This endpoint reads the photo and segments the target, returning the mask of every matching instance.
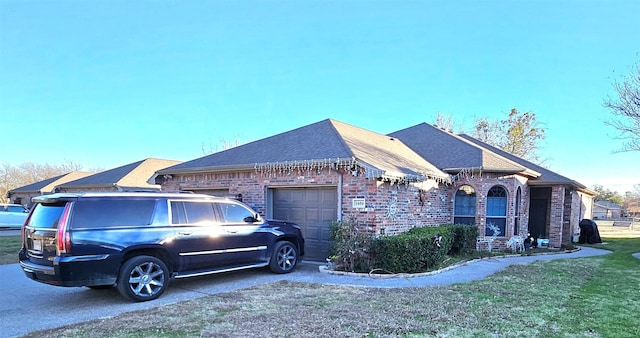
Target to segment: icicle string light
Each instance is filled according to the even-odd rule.
[[[313,160],[291,161],[276,162],[256,163],[254,167],[255,172],[270,177],[310,174],[314,173],[319,174],[325,169],[331,168],[337,170],[342,170],[350,172],[356,177],[360,172],[359,168],[364,169],[364,176],[369,179],[380,179],[399,184],[408,184],[412,182],[416,182],[430,180],[434,180],[440,183],[451,183],[451,176],[437,176],[425,171],[416,170],[414,174],[391,173],[359,162],[354,158],[327,158],[329,159]]]
[[[335,159],[309,160],[257,163],[254,166],[255,171],[269,177],[282,176],[288,176],[294,174],[298,175],[315,173],[320,174],[322,170],[329,168],[338,169],[348,169],[355,168],[357,165],[355,158],[337,158]]]

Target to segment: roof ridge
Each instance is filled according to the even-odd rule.
[[[338,130],[338,126],[335,124],[341,124],[345,126],[348,126],[352,128],[358,128],[364,130],[364,129],[355,126],[336,120],[329,118],[328,120],[341,145],[343,146],[344,150],[348,153],[353,157],[355,157],[355,154],[353,150],[347,143],[344,137],[340,131]]]

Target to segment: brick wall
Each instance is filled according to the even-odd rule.
[[[355,177],[350,174],[343,175],[343,189],[342,210],[343,220],[356,220],[360,223],[366,224],[368,230],[375,234],[385,234],[389,235],[401,233],[415,227],[435,226],[450,223],[452,218],[451,190],[450,186],[431,180],[406,184],[401,184],[373,179],[363,179],[361,174]],[[365,199],[365,208],[354,209],[352,202],[354,198]]]
[[[324,187],[329,186],[342,187],[341,196],[342,220],[354,220],[371,234],[397,234],[416,226],[434,226],[452,222],[451,186],[441,184],[432,180],[408,184],[400,184],[367,178],[362,167],[353,176],[353,171],[344,169],[335,170],[327,167],[322,169],[287,172],[264,172],[255,170],[238,172],[204,173],[171,175],[162,185],[162,191],[195,191],[205,189],[227,189],[230,195],[242,194],[242,200],[262,215],[266,216],[267,188],[302,187]],[[365,208],[353,208],[353,198],[365,199]]]
[[[364,169],[353,170],[344,168],[336,169],[327,168],[278,172],[252,170],[239,172],[205,173],[174,175],[163,184],[163,191],[178,190],[226,189],[230,195],[242,195],[243,201],[263,215],[267,215],[267,189],[282,187],[341,187],[341,220],[354,220],[366,231],[374,235],[402,233],[413,227],[434,226],[453,223],[454,196],[457,189],[465,185],[472,186],[476,193],[476,223],[481,237],[485,235],[487,194],[492,187],[499,186],[507,191],[507,213],[506,230],[493,244],[493,248],[503,249],[507,240],[514,235],[516,216],[516,193],[520,191],[518,234],[525,237],[528,232],[528,226],[531,189],[527,184],[527,178],[516,175],[501,175],[493,173],[460,174],[452,184],[443,184],[432,180],[402,184],[367,178]],[[551,247],[559,247],[570,242],[580,219],[589,218],[592,210],[592,198],[584,193],[568,190],[561,186],[555,186],[550,189],[547,232]],[[353,199],[364,200],[364,208],[354,208]]]
[[[551,192],[551,200],[550,202],[551,206],[549,212],[550,220],[548,236],[549,242],[549,247],[559,248],[563,242],[563,228],[568,227],[565,223],[565,207],[570,206],[570,204],[565,203],[565,187],[561,186],[553,186]]]
[[[529,200],[529,191],[526,178],[514,175],[505,176],[489,173],[459,176],[453,184],[445,184],[432,180],[402,184],[367,178],[364,169],[355,170],[342,168],[338,169],[326,168],[314,170],[299,170],[279,172],[254,170],[241,172],[205,173],[174,175],[163,183],[163,191],[211,189],[227,189],[230,195],[242,195],[242,200],[262,215],[267,216],[267,199],[265,195],[268,188],[289,187],[341,187],[341,220],[354,220],[365,230],[373,235],[385,234],[389,235],[401,233],[413,227],[434,226],[453,223],[453,206],[455,190],[464,185],[470,185],[475,189],[477,197],[477,212],[476,221],[480,228],[480,234],[485,234],[486,195],[493,186],[499,185],[507,191],[508,197],[506,234],[496,241],[494,248],[504,247],[504,243],[513,235],[516,215],[516,193],[520,188],[519,234],[524,236],[527,232]],[[364,200],[364,208],[354,208],[353,199]]]

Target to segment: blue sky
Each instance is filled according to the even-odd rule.
[[[433,123],[437,113],[449,114],[460,127],[470,130],[474,118],[503,119],[511,108],[534,112],[548,133],[540,152],[548,168],[589,186],[599,184],[622,193],[640,182],[640,153],[613,153],[621,147],[615,130],[602,123],[611,117],[601,103],[614,93],[611,82],[622,79],[640,59],[640,1],[269,1],[56,1],[0,0],[0,129],[4,143],[0,163],[18,164],[28,162],[57,164],[69,160],[90,168],[108,169],[150,157],[190,161],[230,140],[245,143],[330,118],[385,134],[424,122]]]

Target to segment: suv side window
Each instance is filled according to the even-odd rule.
[[[151,224],[156,202],[154,199],[82,199],[74,202],[71,223],[73,228],[96,228],[120,226],[132,226],[147,225]]]
[[[205,222],[211,222],[216,221],[212,204],[208,202],[175,201],[171,201],[172,220],[172,224],[193,224]]]
[[[228,203],[218,203],[223,216],[225,223],[246,223],[247,216],[251,218],[255,217],[255,213],[238,204]]]

